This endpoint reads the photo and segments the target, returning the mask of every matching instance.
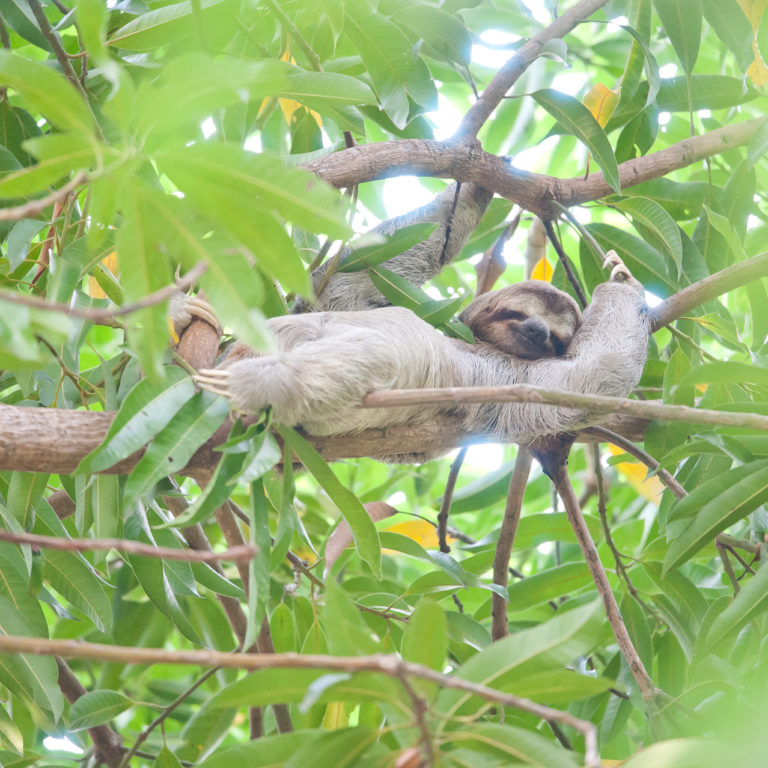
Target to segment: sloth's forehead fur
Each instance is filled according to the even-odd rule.
[[[471,327],[479,323],[485,324],[504,320],[513,312],[529,317],[535,317],[545,320],[552,331],[565,340],[570,340],[581,323],[582,317],[577,302],[567,294],[542,281],[525,281],[490,292],[479,297],[464,312],[461,319]]]

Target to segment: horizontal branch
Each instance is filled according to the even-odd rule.
[[[585,178],[560,179],[552,176],[532,173],[512,167],[508,159],[485,152],[477,142],[435,141],[416,139],[406,139],[357,146],[307,162],[303,167],[317,174],[335,187],[344,187],[372,180],[407,174],[454,179],[463,182],[473,182],[512,201],[544,218],[552,218],[558,213],[551,204],[552,200],[570,206],[598,199],[614,193],[599,171]],[[717,129],[709,133],[687,139],[657,152],[627,161],[618,166],[622,188],[628,188],[687,166],[699,160],[747,143],[763,120],[755,119]]]
[[[208,650],[174,650],[88,643],[75,640],[51,640],[40,638],[7,635],[0,637],[0,652],[58,656],[62,658],[77,658],[125,664],[171,664],[251,670],[282,668],[301,669],[336,670],[349,673],[376,672],[395,678],[414,678],[426,680],[441,687],[462,691],[488,701],[521,710],[550,722],[558,722],[574,728],[584,736],[587,765],[597,766],[601,764],[597,755],[596,728],[592,723],[579,719],[568,713],[471,681],[441,673],[423,665],[403,660],[396,656],[379,654],[366,656],[303,655],[292,653],[258,654],[231,653]]]
[[[67,551],[108,551],[113,549],[134,555],[151,557],[167,560],[208,563],[223,561],[239,562],[253,559],[259,553],[253,545],[236,546],[222,552],[182,550],[148,544],[130,540],[112,538],[96,539],[72,539],[3,530],[0,530],[0,540],[20,544],[27,544],[35,547]]]
[[[592,413],[620,413],[643,418],[715,426],[744,427],[768,431],[768,417],[753,413],[722,412],[679,405],[668,405],[646,401],[638,401],[615,397],[557,391],[521,384],[490,387],[469,387],[381,390],[367,395],[362,402],[361,408],[383,408],[435,404],[484,403],[501,403],[508,402],[531,403],[584,409]]]

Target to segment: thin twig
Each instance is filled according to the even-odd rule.
[[[141,746],[147,739],[154,729],[163,724],[166,719],[170,716],[177,707],[187,699],[198,688],[208,679],[218,671],[219,667],[212,667],[204,673],[189,687],[183,692],[170,704],[164,708],[163,712],[148,725],[138,736],[133,746],[125,755],[120,765],[120,768],[127,768],[130,764],[131,758],[136,755]]]
[[[7,221],[18,221],[25,218],[33,218],[50,205],[54,204],[66,198],[75,188],[88,181],[88,175],[84,172],[78,172],[72,180],[57,190],[44,197],[35,199],[18,206],[0,209],[0,222]]]
[[[40,0],[26,0],[37,22],[39,29],[48,42],[64,74],[70,81],[87,102],[87,96],[79,79],[73,68],[69,58],[58,34],[52,27],[39,1]]]
[[[451,464],[444,492],[440,510],[437,517],[437,527],[439,547],[441,552],[448,553],[451,551],[450,547],[447,542],[447,534],[449,514],[456,483],[460,471],[467,453],[468,446],[463,446],[459,451],[455,459]]]
[[[399,679],[411,701],[415,720],[419,731],[425,757],[426,761],[426,765],[431,766],[435,765],[435,757],[434,748],[431,735],[426,720],[426,716],[428,713],[428,706],[426,700],[417,694],[406,675],[400,675]]]
[[[576,275],[570,260],[565,252],[555,231],[551,220],[545,219],[543,222],[547,235],[555,250],[568,279],[572,286],[582,310],[586,308],[588,302],[580,282]]]
[[[42,310],[60,312],[67,315],[99,323],[107,323],[117,317],[129,314],[164,301],[174,296],[180,291],[184,291],[191,287],[207,269],[207,265],[203,262],[199,262],[181,278],[173,283],[150,294],[139,301],[113,309],[80,308],[58,303],[50,302],[38,297],[7,292],[0,292],[0,300],[23,305]]]
[[[644,401],[635,401],[616,397],[565,392],[520,384],[489,387],[465,387],[381,390],[370,393],[363,400],[361,408],[384,408],[415,405],[449,403],[522,402],[588,409],[591,414],[617,413],[644,418],[717,426],[738,426],[768,431],[768,417],[757,414],[708,410],[679,405],[667,405]]]
[[[584,519],[566,469],[566,458],[572,439],[554,438],[556,439],[539,441],[534,452],[553,482],[563,502],[567,515],[598,591],[603,601],[606,614],[621,652],[628,665],[642,695],[645,701],[656,695],[657,691],[636,650],[628,633],[606,574],[598,555],[597,549]],[[559,444],[557,449],[550,448],[553,443]]]
[[[662,483],[667,486],[678,499],[688,495],[685,489],[666,469],[661,469],[658,461],[645,451],[638,447],[628,439],[605,427],[596,426],[587,428],[586,432],[600,437],[602,441],[611,443],[622,449],[642,463],[658,476]]]
[[[373,672],[400,679],[404,676],[426,680],[444,688],[456,690],[523,711],[547,721],[555,721],[573,728],[583,735],[585,742],[585,761],[590,768],[597,768],[601,765],[597,745],[597,730],[594,724],[562,711],[474,682],[439,672],[420,664],[406,661],[392,655],[377,654],[366,656],[301,655],[296,653],[256,654],[229,653],[211,650],[179,650],[99,644],[67,639],[51,639],[6,635],[0,637],[0,651],[4,653],[24,653],[38,655],[57,655],[63,658],[82,658],[124,664],[171,664],[251,670],[283,668],[333,670],[352,673]]]
[[[29,533],[0,530],[0,540],[15,543],[26,544],[39,548],[67,551],[107,551],[114,549],[132,555],[152,557],[168,560],[207,563],[218,562],[223,560],[235,562],[246,562],[254,558],[258,553],[255,547],[249,544],[233,547],[223,552],[181,550],[147,544],[135,541],[115,538],[93,539],[68,539]]]
[[[597,491],[598,512],[606,542],[613,556],[617,575],[624,580],[630,593],[637,598],[637,591],[634,586],[623,563],[622,556],[618,549],[613,538],[607,514],[607,490],[605,486],[605,479],[602,471],[599,444],[594,444],[592,448]]]
[[[323,70],[319,57],[297,27],[281,8],[280,4],[272,0],[266,0],[266,4],[279,20],[282,25],[286,28],[292,39],[296,41],[306,56],[311,66],[314,70],[319,72]]]
[[[738,594],[740,590],[740,585],[728,555],[730,548],[719,543],[716,538],[715,542],[717,551],[720,557],[724,570],[728,577],[732,585],[735,597]]]

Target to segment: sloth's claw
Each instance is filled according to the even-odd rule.
[[[196,384],[206,390],[218,395],[229,397],[230,393],[229,388],[229,371],[217,369],[201,369],[193,378]]]
[[[612,250],[607,253],[603,264],[603,268],[611,268],[609,281],[618,282],[624,282],[634,279],[629,269],[615,251]]]

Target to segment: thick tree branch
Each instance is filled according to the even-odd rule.
[[[312,171],[337,188],[374,180],[407,174],[455,179],[461,182],[474,182],[488,190],[507,198],[546,219],[555,217],[559,212],[549,203],[554,200],[567,207],[595,200],[614,193],[599,171],[585,178],[560,179],[552,176],[532,173],[512,167],[508,159],[485,152],[477,142],[433,141],[417,139],[402,140],[357,146],[305,163],[303,167]],[[721,128],[700,136],[690,138],[654,153],[630,160],[618,166],[622,188],[628,188],[690,165],[699,160],[747,143],[763,120],[756,119]]]
[[[82,458],[101,443],[114,417],[114,413],[73,411],[0,405],[0,470],[49,472],[71,474]],[[312,438],[312,442],[327,460],[365,456],[376,457],[409,453],[448,451],[459,445],[473,442],[494,441],[492,437],[466,433],[457,417],[444,416],[429,423],[368,430],[359,434]],[[768,254],[763,254],[725,269],[687,288],[659,305],[652,314],[655,329],[696,307],[698,301],[706,301],[760,277],[768,271]],[[625,417],[632,411],[642,419],[667,416],[666,406],[651,403],[619,400],[611,403],[611,409],[624,411],[621,419],[607,419],[604,425],[632,440],[641,440],[646,423]],[[188,473],[214,467],[221,456],[213,448],[226,440],[229,428],[225,424],[194,456],[184,471]],[[138,453],[110,468],[109,473],[127,474],[139,459]],[[706,413],[697,409],[689,409],[682,414],[698,423],[711,423]],[[722,424],[740,423],[745,415],[714,412]],[[455,395],[441,395],[442,402],[455,402]],[[578,438],[590,442],[599,439],[585,433]],[[200,321],[209,331],[214,332],[204,321]],[[575,405],[575,401],[567,400],[565,405]]]

